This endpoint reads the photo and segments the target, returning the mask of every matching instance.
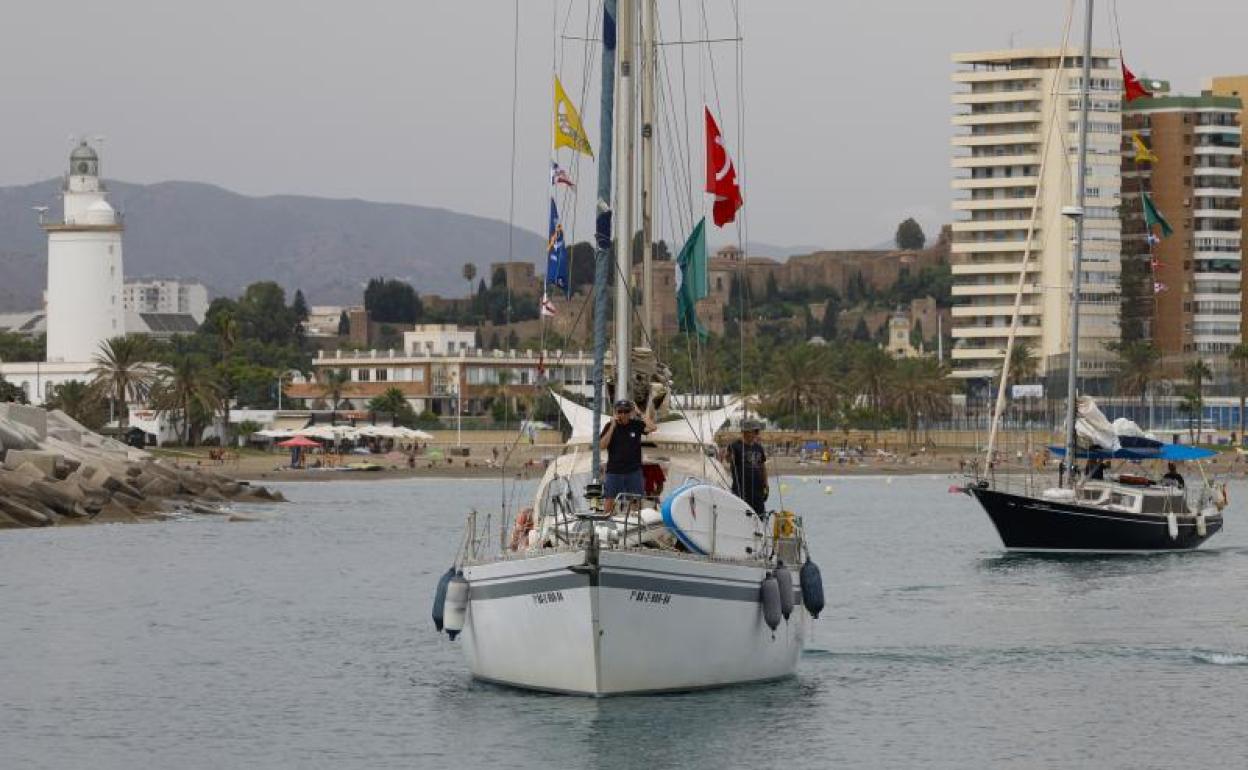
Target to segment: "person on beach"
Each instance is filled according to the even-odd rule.
[[[742,438],[735,440],[726,448],[726,459],[730,466],[732,477],[732,492],[749,504],[760,517],[765,516],[765,502],[769,496],[769,490],[766,463],[766,453],[759,440],[760,426],[757,422],[747,421],[742,425]]]
[[[604,486],[605,510],[609,513],[613,512],[615,499],[620,494],[644,495],[645,487],[642,466],[642,437],[658,429],[649,404],[646,413],[641,413],[631,401],[625,399],[615,402],[614,417],[603,430],[600,439],[600,448],[608,451]]]

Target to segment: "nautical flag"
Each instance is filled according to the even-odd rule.
[[[1168,287],[1164,283],[1160,282],[1154,282],[1153,286],[1155,295],[1166,291]]]
[[[574,189],[576,185],[568,173],[561,167],[556,162],[552,162],[551,167],[551,179],[550,181],[552,186],[562,184]]]
[[[712,213],[715,225],[721,227],[734,220],[737,211],[744,203],[736,177],[735,167],[725,148],[722,134],[714,118],[708,108],[704,108],[707,150],[706,155],[706,184],[705,191],[715,196]]]
[[[1150,231],[1146,237],[1147,244],[1151,247],[1160,244],[1160,238],[1155,234]]]
[[[1148,90],[1127,67],[1124,60],[1120,60],[1120,64],[1123,78],[1124,92],[1124,103],[1128,103],[1138,98],[1148,98],[1153,96],[1152,91]]]
[[[557,315],[557,309],[547,295],[543,294],[540,303],[540,315],[543,317],[552,317]]]
[[[1145,162],[1152,163],[1156,163],[1159,159],[1146,145],[1138,132],[1133,131],[1131,134],[1131,139],[1134,150],[1134,161],[1137,163]]]
[[[593,151],[579,116],[572,102],[564,90],[558,78],[554,79],[554,148],[569,147],[576,151],[593,157]]]
[[[1173,229],[1156,207],[1148,193],[1142,192],[1141,194],[1146,225],[1151,234],[1154,226],[1160,226],[1162,237],[1168,236],[1173,233]]]
[[[555,285],[565,291],[569,291],[569,260],[562,226],[560,221],[555,201],[552,197],[550,203],[550,212],[547,259],[547,283]]]
[[[705,217],[697,223],[677,257],[675,268],[675,277],[678,321],[680,330],[684,332],[695,332],[704,339],[708,334],[697,318],[696,309],[696,302],[709,294],[707,271],[707,250],[705,234]]]

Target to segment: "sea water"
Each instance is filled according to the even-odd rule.
[[[480,480],[349,481],[283,485],[290,500],[265,521],[231,522],[219,517],[160,523],[0,532],[0,766],[7,768],[770,768],[1222,767],[1243,764],[1248,743],[1248,484],[1233,483],[1226,528],[1198,553],[1108,558],[1037,558],[1005,554],[987,518],[969,497],[948,494],[949,478],[789,479],[773,486],[774,499],[804,516],[829,602],[794,678],[776,683],[689,694],[597,700],[526,693],[471,681],[458,645],[435,633],[428,615],[436,579],[449,564],[470,507],[485,512],[526,500],[533,488]]]

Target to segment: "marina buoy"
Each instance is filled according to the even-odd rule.
[[[449,583],[455,574],[455,567],[450,567],[439,579],[436,590],[432,611],[432,617],[435,627],[438,632],[442,631],[444,627],[444,611],[447,589]]]
[[[789,490],[789,485],[786,483],[780,483],[779,488],[781,493],[788,492]]]
[[[817,619],[825,606],[823,587],[821,573],[818,567],[809,557],[800,569],[800,580],[803,604],[812,617]]]
[[[790,617],[794,606],[793,589],[793,579],[792,574],[783,562],[779,562],[774,572],[775,578],[779,589],[780,607],[782,618],[787,621]]]
[[[1177,518],[1174,512],[1167,513],[1167,526],[1168,532],[1172,540],[1177,540],[1179,531],[1178,528]]]
[[[469,584],[460,572],[456,572],[449,582],[446,593],[444,627],[452,641],[463,628],[468,605],[469,591]]]
[[[768,573],[762,582],[760,588],[760,602],[762,606],[763,618],[768,627],[773,631],[778,627],[782,619],[780,591],[778,582],[773,573]]]
[[[831,494],[835,491],[832,485],[826,485],[823,490],[825,494]]]

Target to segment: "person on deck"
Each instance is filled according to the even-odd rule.
[[[1185,479],[1178,471],[1175,463],[1171,462],[1167,464],[1167,473],[1163,475],[1163,481],[1171,483],[1181,489],[1185,489]]]
[[[730,466],[732,477],[732,492],[749,504],[760,517],[765,516],[765,502],[769,495],[765,450],[759,440],[760,427],[758,423],[747,420],[742,426],[742,438],[735,440],[726,448],[726,459]]]
[[[644,495],[645,485],[642,467],[642,437],[655,431],[657,427],[649,406],[643,415],[632,402],[626,399],[615,402],[614,417],[603,430],[600,439],[600,448],[608,451],[604,486],[605,510],[610,514],[613,510],[616,497],[621,494]]]

